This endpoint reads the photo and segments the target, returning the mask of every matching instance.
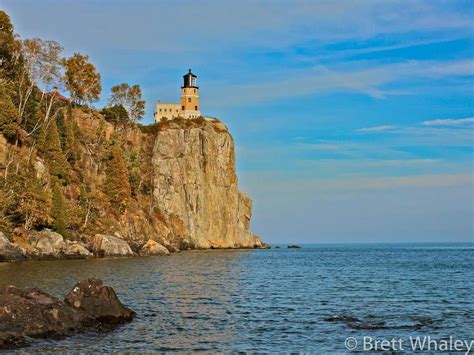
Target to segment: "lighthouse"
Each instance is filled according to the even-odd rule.
[[[201,114],[199,110],[199,88],[197,85],[197,76],[189,69],[188,73],[183,76],[183,85],[181,88],[181,113],[182,117],[187,118],[195,118],[200,116]]]
[[[181,103],[166,103],[158,100],[156,106],[156,110],[154,114],[155,122],[159,122],[163,120],[172,120],[179,117],[188,119],[197,118],[201,116],[199,101],[199,88],[197,85],[197,77],[190,69],[183,77],[183,84],[181,87]]]

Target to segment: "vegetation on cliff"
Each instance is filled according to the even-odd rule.
[[[61,58],[62,46],[57,43],[36,38],[21,40],[15,35],[13,27],[7,14],[0,10],[0,198],[2,202],[0,210],[0,230],[11,236],[17,226],[26,230],[51,228],[64,236],[80,233],[103,223],[97,220],[105,213],[123,213],[130,203],[132,186],[135,199],[140,195],[139,189],[148,185],[143,181],[140,152],[130,151],[119,135],[105,141],[108,120],[126,130],[133,130],[134,124],[144,116],[144,103],[139,85],[120,84],[113,88],[109,106],[99,112],[89,106],[100,98],[101,90],[100,75],[87,56],[76,52],[71,58]],[[94,129],[89,131],[79,129],[78,122],[86,123],[85,117],[92,117]],[[70,100],[60,95],[58,88],[65,88],[70,94]]]

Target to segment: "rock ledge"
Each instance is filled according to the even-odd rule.
[[[14,286],[8,286],[0,287],[0,349],[16,348],[29,345],[27,338],[60,338],[68,336],[75,332],[90,330],[107,329],[132,320],[136,313],[122,304],[111,287],[103,286],[102,281],[97,279],[88,279],[78,283],[66,297],[64,302],[36,288],[22,290]]]

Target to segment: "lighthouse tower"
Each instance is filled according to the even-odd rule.
[[[181,116],[185,118],[195,118],[201,116],[201,112],[199,110],[199,88],[196,82],[197,76],[192,73],[190,68],[189,72],[183,76],[183,85],[181,88]]]

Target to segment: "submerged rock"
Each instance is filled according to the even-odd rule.
[[[140,249],[139,254],[141,256],[162,255],[170,255],[170,253],[168,249],[159,243],[151,239],[150,238],[144,246]]]
[[[119,238],[107,235],[96,234],[91,240],[91,249],[93,253],[100,257],[115,256],[133,256],[134,254],[131,248],[127,242]]]
[[[380,320],[375,317],[371,316],[366,317],[366,319],[360,319],[350,316],[342,316],[336,315],[324,319],[325,321],[332,322],[337,322],[344,323],[348,327],[352,329],[359,330],[365,330],[388,329],[418,330],[425,327],[433,324],[435,322],[433,320],[428,318],[416,319],[416,321],[404,322],[397,322],[391,321],[388,322]]]
[[[300,247],[302,246],[295,245],[288,245],[287,248],[292,249],[302,248]]]
[[[113,289],[107,286],[103,286],[102,280],[91,278],[77,283],[71,292],[69,292],[65,298],[65,302],[70,306],[85,313],[89,316],[94,318],[102,323],[113,325],[123,323],[132,320],[135,315],[135,312],[126,307],[121,303]]]
[[[4,232],[0,232],[0,262],[3,261],[18,261],[25,260],[26,258],[22,249],[19,247],[10,242],[8,238],[2,233]]]
[[[13,348],[27,345],[27,337],[38,338],[59,338],[67,336],[75,332],[98,329],[108,325],[115,325],[132,320],[135,313],[123,305],[118,299],[113,289],[102,285],[102,281],[95,279],[90,279],[80,282],[66,297],[66,301],[60,300],[36,288],[23,290],[13,286],[0,287],[0,349]],[[76,305],[80,302],[80,306]]]
[[[357,322],[361,321],[357,318],[349,316],[343,316],[335,315],[337,316],[332,316],[324,319],[325,321],[330,322]]]
[[[384,329],[386,328],[386,324],[382,321],[378,322],[361,322],[359,321],[354,323],[350,322],[346,325],[350,328],[358,330],[367,330]]]

